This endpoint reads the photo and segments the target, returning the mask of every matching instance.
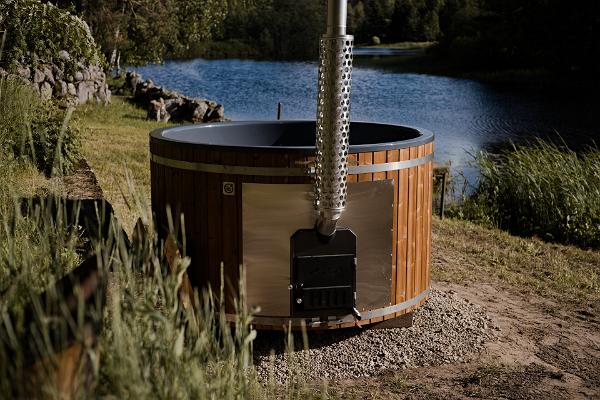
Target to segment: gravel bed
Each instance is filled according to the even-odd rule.
[[[307,380],[338,380],[374,376],[385,370],[395,370],[414,367],[431,366],[463,361],[465,357],[482,349],[485,343],[496,339],[495,328],[489,318],[481,307],[459,297],[452,291],[447,292],[436,290],[432,290],[429,300],[415,312],[413,326],[409,328],[346,330],[308,333],[309,349],[295,352],[291,355],[285,351],[285,333],[260,332],[254,344],[255,362],[257,373],[262,380],[273,379],[280,383],[286,382],[290,376],[290,370],[297,377]],[[296,346],[304,349],[302,335],[296,334],[294,339]]]

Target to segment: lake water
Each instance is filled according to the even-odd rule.
[[[421,127],[436,133],[436,160],[442,162],[451,161],[455,171],[464,170],[471,182],[476,172],[467,166],[471,158],[468,154],[510,140],[517,141],[534,136],[556,137],[558,132],[568,144],[575,146],[589,143],[600,138],[597,119],[600,112],[600,102],[591,96],[528,91],[512,88],[508,89],[471,80],[420,74],[399,73],[387,68],[380,68],[371,59],[368,66],[357,58],[354,68],[351,119],[357,120],[392,123]],[[278,62],[243,60],[196,60],[170,61],[160,65],[148,65],[138,69],[143,77],[188,96],[208,98],[224,105],[227,118],[234,120],[276,120],[278,102],[283,103],[283,119],[314,119],[316,112],[316,95],[317,67],[315,63],[301,62]]]

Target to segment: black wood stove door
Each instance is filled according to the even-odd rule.
[[[318,235],[315,230],[299,230],[291,238],[291,297],[290,301],[292,316],[303,317],[319,317],[323,318],[349,314],[355,308],[356,296],[356,237],[353,232],[348,229],[338,229],[332,238],[325,239]]]

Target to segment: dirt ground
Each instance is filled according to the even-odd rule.
[[[329,391],[336,397],[342,398],[387,399],[457,399],[472,398],[497,399],[600,399],[600,316],[585,309],[566,310],[556,302],[530,294],[526,296],[509,290],[499,290],[489,284],[470,284],[466,286],[456,284],[442,283],[433,285],[442,290],[453,290],[460,296],[484,307],[498,329],[498,340],[487,345],[485,351],[474,356],[466,363],[414,369],[387,373],[379,377],[343,382],[331,387]]]

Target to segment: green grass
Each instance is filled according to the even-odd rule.
[[[139,215],[130,206],[131,200],[126,194],[126,175],[129,173],[138,190],[146,199],[148,205],[150,199],[149,132],[153,129],[168,125],[147,120],[145,111],[127,102],[124,97],[113,96],[111,104],[107,106],[87,105],[79,108],[75,114],[74,124],[82,133],[82,152],[96,174],[105,197],[115,208],[117,216],[127,231],[131,232]]]
[[[484,282],[525,293],[532,293],[553,300],[559,299],[558,308],[568,308],[600,304],[600,251],[586,250],[571,246],[548,243],[538,239],[530,239],[513,236],[503,230],[487,228],[464,220],[433,218],[432,276],[435,281],[444,281],[467,285],[472,282]]]

